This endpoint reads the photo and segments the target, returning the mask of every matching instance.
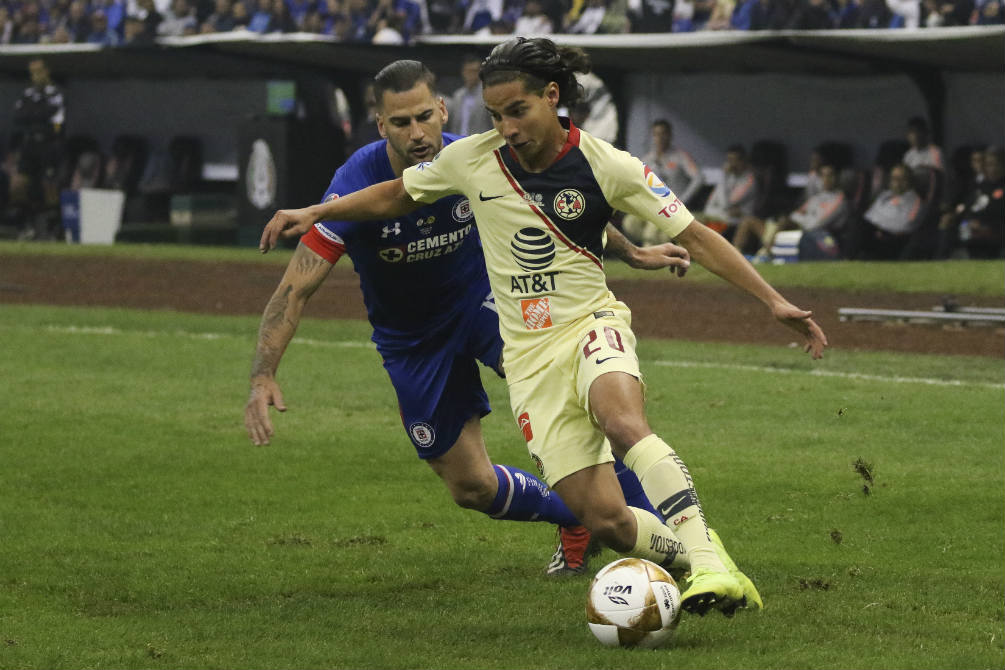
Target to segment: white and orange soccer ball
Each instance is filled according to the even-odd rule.
[[[680,591],[674,579],[665,569],[647,560],[636,558],[623,558],[607,565],[598,572],[590,585],[586,609],[588,625],[595,636],[603,645],[612,646],[654,648],[667,645],[672,639],[680,618]]]

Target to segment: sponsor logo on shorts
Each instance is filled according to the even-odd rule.
[[[518,416],[518,425],[523,434],[525,441],[530,442],[533,438],[531,423],[528,412],[524,412]],[[540,470],[541,465],[540,461],[535,455],[534,458],[537,462]]]
[[[455,220],[460,223],[464,223],[470,220],[473,216],[470,203],[467,198],[462,198],[452,207],[452,215]]]
[[[548,328],[552,326],[550,303],[549,298],[545,297],[530,299],[524,299],[520,300],[522,315],[526,326],[528,330],[534,330]]]
[[[421,448],[429,448],[435,441],[435,431],[430,425],[424,422],[417,422],[410,425],[408,431],[414,443]]]
[[[674,201],[670,204],[659,210],[658,214],[667,218],[671,218],[675,215],[682,209],[683,205],[680,200],[681,199],[675,197]]]
[[[573,189],[564,189],[556,195],[553,205],[555,211],[557,215],[566,220],[573,220],[581,216],[585,210],[586,200],[580,191]]]
[[[644,165],[644,178],[649,189],[655,194],[661,197],[665,197],[671,194],[671,191],[653,171],[646,165]]]

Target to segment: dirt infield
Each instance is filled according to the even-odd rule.
[[[218,264],[188,261],[150,261],[98,258],[69,258],[54,256],[0,256],[0,303],[102,306],[223,314],[259,315],[284,270],[278,266],[234,263]],[[789,331],[772,321],[760,303],[726,284],[699,283],[686,280],[611,280],[611,289],[633,309],[635,333],[642,336],[690,340],[785,345],[796,340]],[[1005,359],[1005,329],[990,327],[951,327],[864,322],[841,322],[837,316],[839,307],[858,307],[928,310],[942,301],[941,294],[846,292],[834,290],[786,288],[783,292],[794,304],[813,310],[834,348],[985,356]],[[355,273],[338,268],[309,303],[307,317],[366,318]],[[955,296],[960,305],[1002,307],[1002,301],[996,298]]]

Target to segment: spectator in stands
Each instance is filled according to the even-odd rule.
[[[492,129],[493,124],[482,100],[482,88],[479,76],[481,59],[477,54],[470,53],[463,55],[460,71],[462,83],[447,99],[448,116],[445,131],[461,135],[467,135],[479,133]]]
[[[886,4],[893,16],[889,25],[890,28],[901,28],[914,29],[918,28],[920,24],[921,4],[918,0],[886,0]]]
[[[158,27],[164,17],[158,12],[153,0],[137,0],[135,10],[127,14],[127,18],[131,17],[140,21],[142,26],[132,28],[133,36],[133,43],[141,42],[152,43],[158,32]]]
[[[488,27],[490,23],[501,19],[503,12],[503,0],[469,0],[466,4],[466,9],[464,15],[464,20],[461,26],[462,32],[469,33],[475,33],[483,28]]]
[[[20,138],[16,180],[11,178],[12,186],[17,182],[24,189],[20,194],[24,202],[28,220],[22,234],[32,238],[47,227],[44,223],[36,229],[34,218],[42,217],[57,205],[59,196],[58,171],[64,152],[64,134],[65,106],[63,94],[53,81],[47,65],[43,59],[35,58],[27,63],[31,82],[14,104],[12,123],[15,134]]]
[[[999,25],[1005,23],[1005,4],[1000,0],[983,0],[983,2],[979,1],[975,10],[970,19],[970,23],[974,25]]]
[[[247,7],[243,1],[244,0],[237,0],[232,5],[231,10],[231,14],[233,22],[233,26],[232,30],[247,30],[248,25],[250,18]],[[285,8],[285,3],[282,3]]]
[[[87,4],[85,0],[72,0],[69,6],[66,27],[71,37],[71,42],[84,42],[90,31],[90,24],[87,12]]]
[[[861,9],[861,4],[859,0],[836,0],[835,5],[835,28],[844,29],[849,29],[859,27],[859,20]]]
[[[968,25],[974,9],[974,0],[922,0],[921,22],[924,27],[940,27]]]
[[[744,218],[738,228],[733,241],[734,246],[743,253],[752,245],[757,250],[755,260],[763,262],[770,259],[775,235],[779,231],[801,229],[805,232],[825,231],[836,235],[844,231],[849,215],[849,209],[846,196],[838,182],[838,174],[835,166],[824,164],[819,167],[820,185],[818,190],[804,200],[797,209],[780,217],[779,221],[765,220],[752,216]]]
[[[514,33],[518,35],[530,37],[536,36],[549,35],[554,32],[554,27],[551,20],[544,12],[541,0],[525,0],[522,14],[517,19],[514,25]]]
[[[346,31],[346,39],[341,41],[358,42],[368,42],[371,36],[368,26],[371,12],[366,0],[346,0],[346,7],[349,25]]]
[[[711,12],[706,16],[707,20],[704,24],[704,30],[728,30],[732,28],[731,22],[733,13],[736,11],[736,0],[715,0],[710,4],[712,5]]]
[[[272,0],[256,0],[256,7],[250,18],[248,25],[248,30],[261,34],[272,32],[276,29],[273,24]]]
[[[931,142],[928,125],[924,118],[918,116],[910,118],[907,124],[906,138],[909,144],[909,148],[903,157],[902,161],[915,172],[916,177],[926,169],[944,172],[945,166],[942,151],[940,147]]]
[[[828,0],[797,0],[787,23],[787,28],[797,30],[819,30],[835,28],[837,22],[837,16]]]
[[[9,8],[4,4],[0,4],[0,45],[9,44],[12,42],[14,35],[14,22],[10,14]]]
[[[885,29],[891,27],[891,22],[893,18],[893,14],[887,5],[885,0],[862,0],[858,16],[857,28],[876,29]]]
[[[731,21],[732,25],[735,29],[756,31],[761,30],[777,30],[785,28],[789,13],[789,3],[785,0],[744,0],[737,3]]]
[[[652,141],[650,150],[642,158],[643,163],[690,208],[694,202],[694,198],[704,185],[704,178],[700,168],[688,152],[673,146],[673,131],[671,123],[664,119],[658,119],[651,125]],[[668,240],[655,225],[636,216],[626,215],[622,224],[624,234],[638,244],[648,245],[661,243]]]
[[[940,235],[938,257],[949,258],[956,246],[961,246],[970,258],[997,258],[1005,256],[1005,242],[1002,234],[1005,229],[1005,149],[998,147],[989,147],[983,154],[983,179],[977,181],[963,203],[959,204],[953,211],[943,215],[939,225]]]
[[[402,45],[406,43],[401,30],[404,18],[394,12],[378,20],[377,29],[371,40],[373,44],[398,45]]]
[[[847,245],[849,258],[889,260],[898,259],[905,250],[912,235],[919,225],[922,206],[921,197],[912,189],[912,173],[909,167],[901,163],[894,166],[890,171],[888,188],[879,193],[856,226],[849,233]]]
[[[715,185],[709,197],[702,214],[696,214],[696,218],[731,240],[736,229],[742,219],[752,215],[757,196],[754,173],[749,163],[746,150],[742,145],[735,144],[728,147],[721,180]]]
[[[284,0],[289,14],[294,24],[298,26],[302,25],[304,19],[308,13],[313,7],[315,3],[311,0]]]
[[[206,33],[230,32],[235,26],[232,11],[232,4],[231,0],[215,0],[213,12],[203,21],[200,32]]]
[[[164,36],[177,36],[193,34],[197,31],[198,24],[195,14],[195,9],[189,4],[188,0],[173,0],[170,6],[166,11],[163,19],[157,29],[158,34]],[[259,0],[260,4],[264,0]]]
[[[126,6],[124,0],[90,0],[90,11],[92,15],[97,11],[103,12],[106,18],[108,29],[116,33],[121,39],[124,20],[126,15]]]
[[[598,32],[607,10],[607,0],[587,0],[584,6],[574,7],[566,17],[566,32],[573,34],[594,34]]]
[[[674,0],[637,0],[638,8],[630,12],[632,32],[661,33],[668,33],[673,30],[675,6]]]

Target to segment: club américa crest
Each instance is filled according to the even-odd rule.
[[[581,216],[585,210],[585,199],[580,191],[573,189],[562,189],[556,196],[553,205],[556,214],[563,219],[568,220],[572,220]]]

